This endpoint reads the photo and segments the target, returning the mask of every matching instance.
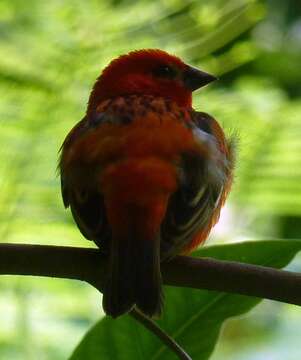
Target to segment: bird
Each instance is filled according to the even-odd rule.
[[[63,142],[59,163],[63,203],[66,208],[70,207],[75,222],[85,238],[94,242],[106,254],[108,261],[103,292],[103,308],[106,314],[115,318],[136,309],[150,318],[161,316],[164,298],[162,287],[161,263],[172,259],[179,254],[188,254],[206,240],[212,228],[217,222],[232,185],[235,153],[233,139],[227,137],[218,122],[207,113],[194,110],[192,106],[192,93],[217,79],[215,76],[186,64],[181,58],[160,49],[143,49],[132,51],[113,59],[96,80],[89,97],[86,113],[82,120],[75,125]]]

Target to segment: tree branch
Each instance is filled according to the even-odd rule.
[[[301,305],[301,274],[277,269],[235,262],[217,260],[210,258],[195,258],[187,256],[178,256],[171,261],[162,265],[163,282],[168,285],[234,293],[280,301],[292,304]],[[97,249],[72,247],[38,245],[0,244],[0,275],[25,275],[42,276],[75,279],[87,282],[102,292],[105,271],[107,264],[106,257]]]

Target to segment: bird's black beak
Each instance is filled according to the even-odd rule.
[[[194,91],[218,79],[214,76],[208,73],[202,71],[196,68],[190,66],[188,67],[183,72],[182,78],[183,80],[184,86],[188,89],[192,91]]]

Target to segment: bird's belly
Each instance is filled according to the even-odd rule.
[[[156,157],[147,156],[149,157],[136,157],[124,159],[108,165],[101,173],[100,180],[100,187],[105,197],[114,198],[118,198],[120,203],[136,204],[138,206],[142,206],[149,203],[162,196],[166,196],[172,193],[176,190],[178,176],[176,166],[169,162]]]

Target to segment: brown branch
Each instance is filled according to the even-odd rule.
[[[179,256],[169,263],[163,266],[164,283],[170,285],[226,292],[279,301],[291,304],[301,305],[301,273],[275,269],[268,267],[230,261],[223,261],[210,258],[196,258]]]
[[[162,271],[164,283],[168,285],[220,291],[234,293],[280,301],[292,304],[301,305],[301,274],[272,268],[235,262],[217,260],[210,258],[194,258],[186,256],[179,256],[169,262],[162,264]],[[42,276],[75,279],[85,281],[101,291],[106,267],[106,258],[98,249],[71,247],[36,245],[0,244],[0,275],[25,275]]]
[[[162,264],[162,272],[164,283],[168,285],[235,293],[280,301],[292,304],[301,305],[301,274],[266,267],[234,262],[217,260],[210,258],[196,258],[185,256],[179,256],[169,262]],[[37,245],[0,244],[0,275],[28,275],[75,279],[87,282],[102,292],[107,263],[105,256],[97,249],[72,247]],[[189,360],[190,358],[180,346],[152,321],[135,310],[131,311],[131,316],[140,322],[157,336],[181,359]]]

